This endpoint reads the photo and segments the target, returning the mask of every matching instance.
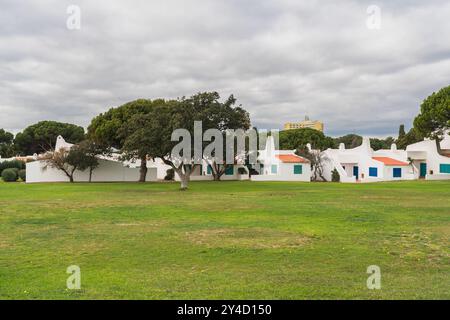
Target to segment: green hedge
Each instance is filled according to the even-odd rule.
[[[26,169],[26,167],[25,162],[17,160],[11,160],[13,161],[8,161],[0,162],[0,175],[2,174],[3,170],[10,168],[15,168],[18,170]]]
[[[18,176],[21,180],[25,182],[26,180],[26,170],[24,169],[18,171]]]
[[[4,182],[13,182],[17,181],[18,177],[18,169],[16,168],[8,168],[3,170],[1,176]]]

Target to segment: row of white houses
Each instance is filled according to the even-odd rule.
[[[446,133],[444,139],[440,142],[441,152],[438,152],[435,140],[425,140],[408,146],[405,150],[399,150],[394,143],[390,149],[384,149],[375,151],[371,148],[369,138],[364,138],[361,145],[352,149],[346,149],[342,143],[338,149],[328,149],[322,152],[314,150],[310,152],[320,152],[323,165],[323,176],[326,181],[331,181],[332,171],[336,169],[340,177],[340,181],[345,183],[390,181],[424,179],[429,180],[437,180],[450,179],[450,136]],[[311,162],[305,158],[296,155],[295,150],[276,150],[273,137],[268,137],[265,149],[259,150],[257,164],[252,167],[254,173],[250,175],[248,167],[242,164],[236,164],[227,168],[220,180],[284,181],[311,181]],[[132,162],[123,162],[119,160],[119,156],[102,157],[98,168],[93,171],[92,182],[105,182],[138,181],[140,161]],[[48,182],[66,182],[70,180],[62,171],[50,167],[42,160],[35,156],[35,161],[27,162],[27,183]],[[170,168],[159,159],[148,161],[147,181],[156,181],[163,180]],[[202,165],[196,167],[190,178],[191,181],[198,181],[213,180],[212,168],[205,160]],[[70,149],[73,145],[68,143],[60,136],[57,140],[55,150]],[[75,171],[74,179],[79,182],[89,181],[89,172]],[[179,176],[175,176],[175,180],[179,180]]]

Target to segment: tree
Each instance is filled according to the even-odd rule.
[[[134,128],[136,136],[143,137],[147,137],[146,145],[146,154],[153,159],[160,158],[164,163],[172,168],[178,175],[181,181],[181,190],[187,190],[190,175],[197,165],[191,163],[193,162],[180,159],[174,159],[171,155],[172,149],[179,143],[176,141],[172,141],[172,132],[177,129],[184,128],[193,136],[193,123],[197,118],[193,110],[186,108],[180,100],[169,100],[154,106],[151,113],[145,114],[139,117],[140,120]],[[192,153],[186,157],[192,159]],[[137,122],[137,115],[135,119]]]
[[[399,127],[398,140],[403,139],[405,136],[406,135],[405,128],[404,124],[401,124]]]
[[[436,93],[434,92],[423,101],[420,107],[420,113],[414,120],[414,128],[418,133],[424,137],[428,137],[435,139],[438,152],[440,152],[440,139],[450,127],[450,85],[441,89]]]
[[[60,150],[48,151],[43,157],[44,162],[45,160],[45,165],[42,170],[47,170],[48,167],[50,167],[61,171],[68,177],[70,182],[73,183],[74,181],[74,174],[77,169],[77,163],[79,162],[78,158],[80,155],[74,152],[71,153],[70,151],[64,148],[58,149]]]
[[[79,171],[89,170],[89,182],[93,181],[92,180],[92,176],[93,172],[99,165],[99,161],[98,156],[102,154],[106,154],[110,152],[103,146],[98,145],[94,141],[90,140],[84,140],[79,144],[72,147],[69,152],[68,161],[71,165],[75,166]]]
[[[372,138],[370,140],[371,146],[373,150],[388,149],[390,149],[391,145],[395,142],[395,139],[392,137],[388,137],[384,139]]]
[[[307,149],[297,150],[297,154],[309,160],[311,165],[312,173],[312,178],[311,176],[312,181],[327,181],[325,177],[324,176],[324,163],[329,160],[328,159],[323,153],[317,150],[312,150],[310,151],[306,148]]]
[[[349,149],[357,147],[361,145],[362,143],[362,136],[354,134],[347,134],[347,135],[340,137],[334,139],[335,143],[337,146],[341,143],[344,143],[346,149]]]
[[[124,156],[126,159],[137,158],[141,159],[140,173],[139,182],[145,182],[147,174],[147,155],[142,151],[146,147],[140,145],[140,141],[136,139],[137,135],[132,135],[136,128],[132,128],[131,124],[135,121],[142,119],[143,116],[151,112],[153,104],[152,100],[143,99],[139,99],[124,104],[118,107],[109,109],[107,112],[100,114],[94,118],[88,128],[88,138],[94,141],[100,146],[107,148],[114,148],[124,151]]]
[[[417,132],[416,128],[411,128],[404,136],[400,138],[400,136],[396,141],[397,147],[400,149],[405,149],[409,145],[423,140],[423,136]]]
[[[20,155],[31,155],[35,153],[42,153],[55,148],[56,139],[59,135],[63,136],[66,141],[73,143],[78,143],[84,139],[84,130],[82,127],[72,124],[56,122],[57,121],[42,121],[28,127],[22,132],[17,134],[14,140],[15,147]]]
[[[14,149],[13,142],[14,136],[12,133],[8,132],[3,129],[0,129],[0,157],[7,158],[14,156]]]
[[[224,102],[220,102],[220,95],[216,92],[202,92],[182,101],[183,104],[188,105],[188,109],[196,110],[198,120],[202,121],[202,128],[203,132],[209,129],[216,129],[220,131],[222,135],[222,139],[225,143],[229,130],[248,130],[250,127],[250,120],[249,113],[240,106],[235,106],[236,100],[234,96],[230,95]],[[227,164],[215,153],[219,150],[215,150],[210,158],[204,156],[204,160],[211,166],[211,172],[215,181],[219,181],[229,166],[233,166],[234,164]],[[226,155],[226,146],[223,142],[222,155]],[[206,141],[203,144],[203,149],[210,143]],[[246,155],[239,155],[244,158]]]
[[[344,143],[346,149],[351,149],[360,146],[362,143],[362,136],[354,134],[349,134],[344,136],[340,137],[334,139],[335,143],[337,146],[341,143]],[[396,140],[392,137],[388,137],[384,139],[374,138],[370,138],[370,140],[371,148],[376,151],[376,150],[385,149],[389,149],[391,146],[395,141]]]
[[[340,175],[336,168],[334,168],[332,172],[332,182],[340,182]]]
[[[443,88],[436,93],[433,93],[423,101],[420,107],[420,113],[414,120],[414,128],[425,137],[430,137],[435,138],[443,135],[444,131],[450,128],[450,86],[448,86]]]
[[[329,148],[333,148],[335,144],[332,138],[324,135],[323,132],[314,129],[308,128],[302,128],[304,129],[285,130],[280,132],[279,137],[280,149],[287,149],[306,150],[308,142],[310,143],[313,149],[322,150]]]

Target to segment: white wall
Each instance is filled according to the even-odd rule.
[[[252,175],[251,178],[252,181],[297,181],[310,182],[311,178],[311,167],[309,163],[284,163],[280,162],[276,165],[278,166],[277,174],[271,174],[271,169],[269,166],[268,168],[264,167],[264,174],[260,175]],[[294,174],[294,165],[302,165],[302,174]]]
[[[117,162],[104,160],[99,160],[100,164],[98,168],[93,171],[92,180],[94,182],[133,182],[139,180],[139,168],[130,168],[123,166],[121,162]],[[61,171],[50,167],[45,168],[45,161],[34,161],[26,164],[26,183],[51,182],[69,182],[69,178]],[[89,169],[83,172],[79,171],[75,171],[74,178],[75,182],[85,182],[89,181]],[[157,173],[155,168],[149,168],[147,174],[147,181],[157,181]]]
[[[408,146],[406,150],[408,154],[408,156],[415,160],[414,163],[417,167],[418,170],[420,170],[420,163],[427,163],[427,173],[424,179],[431,180],[450,180],[450,174],[440,173],[440,164],[450,164],[450,158],[440,155],[437,151],[436,144],[434,140],[425,140]],[[445,140],[441,142],[441,148],[447,146],[450,139],[447,135]],[[416,175],[417,177],[420,171],[416,171]]]

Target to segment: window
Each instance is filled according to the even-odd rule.
[[[450,173],[450,164],[440,164],[440,173]]]
[[[225,175],[233,175],[234,173],[234,166],[227,166],[227,168],[225,170]]]
[[[377,173],[378,169],[379,168],[374,167],[369,167],[369,176],[372,177],[377,177],[378,175]]]
[[[393,176],[394,178],[398,178],[402,177],[402,169],[400,168],[393,168]]]
[[[302,165],[294,165],[294,174],[302,174]]]
[[[208,165],[207,168],[207,174],[210,175],[212,174],[212,169],[211,165]]]
[[[278,167],[276,166],[278,165],[272,165],[271,168],[271,173],[273,174],[277,174]]]

